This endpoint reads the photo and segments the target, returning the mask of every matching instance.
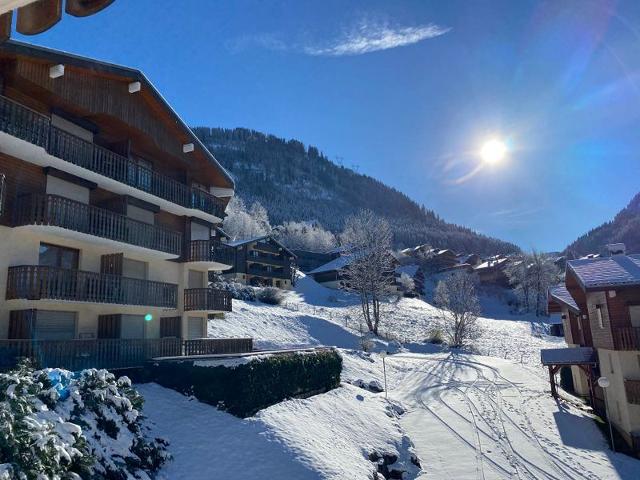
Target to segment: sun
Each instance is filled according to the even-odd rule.
[[[494,165],[499,163],[505,158],[507,151],[507,147],[504,142],[497,139],[492,139],[485,142],[480,151],[480,156],[482,160],[485,164]]]

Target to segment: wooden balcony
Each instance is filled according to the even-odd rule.
[[[203,190],[185,185],[177,180],[161,174],[137,164],[126,157],[69,133],[52,125],[49,117],[40,114],[6,97],[0,96],[0,130],[6,133],[43,148],[51,155],[78,166],[186,208],[196,209],[220,218],[224,216],[225,202]]]
[[[271,270],[252,264],[247,269],[247,274],[251,275],[269,278],[290,279],[291,277],[290,272],[288,268],[277,270],[273,269]]]
[[[210,288],[193,288],[184,290],[184,311],[232,311],[232,298],[229,292],[222,290]]]
[[[617,350],[640,350],[640,327],[618,327],[612,329],[614,344],[614,348]]]
[[[248,262],[252,262],[269,265],[282,267],[283,266],[289,266],[291,262],[288,258],[276,257],[264,254],[251,254],[253,255],[248,255],[247,260]]]
[[[624,382],[625,390],[628,403],[636,405],[640,405],[640,380],[631,380],[625,379]]]
[[[177,301],[178,287],[174,284],[129,278],[116,275],[98,273],[44,266],[16,266],[8,268],[6,299],[43,300],[57,300],[73,302],[103,303],[112,304],[161,307],[171,309],[177,309]]]
[[[94,236],[158,251],[179,255],[182,250],[182,233],[138,221],[114,212],[55,195],[45,194],[33,194],[20,197],[16,203],[14,218],[14,226],[36,225],[57,227]]]
[[[213,262],[227,265],[230,267],[234,265],[235,251],[233,248],[219,242],[204,240],[192,240],[189,245],[189,249],[186,258],[186,262]]]
[[[202,355],[244,353],[252,351],[252,339],[248,338],[182,340],[178,338],[163,338],[159,339],[113,339],[67,340],[54,341],[25,339],[17,340],[0,340],[0,371],[14,367],[20,358],[31,358],[39,368],[63,368],[75,371],[87,368],[105,368],[109,369],[130,368],[143,366],[149,360],[162,357],[177,357],[189,355]]]

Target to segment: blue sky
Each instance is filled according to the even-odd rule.
[[[248,127],[317,146],[329,157],[398,188],[449,220],[515,243],[524,248],[563,249],[572,239],[609,219],[640,191],[640,2],[603,2],[451,1],[443,2],[247,1],[219,2],[200,0],[119,0],[98,15],[80,20],[69,17],[43,35],[16,38],[142,69],[186,121],[195,126]],[[485,140],[497,136],[509,145],[508,157],[501,165],[479,167],[478,151]]]

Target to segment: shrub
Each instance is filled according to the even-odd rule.
[[[258,358],[233,367],[222,366],[214,363],[209,366],[203,366],[196,361],[161,363],[152,367],[149,380],[186,394],[193,395],[201,401],[210,404],[239,417],[246,417],[254,414],[258,411],[288,398],[301,397],[324,392],[339,386],[343,360],[335,350],[321,351],[272,355]]]
[[[0,375],[0,479],[72,478],[123,479],[149,478],[168,458],[165,441],[146,439],[139,414],[143,401],[126,376],[118,379],[106,370],[86,370],[76,374],[65,370],[53,369],[35,371],[29,363],[23,363],[14,371]]]
[[[226,291],[230,293],[233,299],[247,301],[256,301],[256,289],[253,287],[241,284],[236,282],[232,282],[218,281],[213,284],[213,288],[220,289]]]
[[[259,289],[257,293],[257,297],[261,302],[272,305],[278,305],[282,303],[284,299],[284,294],[280,289],[273,287],[265,287]]]
[[[442,344],[444,340],[444,337],[443,332],[441,328],[435,327],[429,333],[429,337],[428,335],[427,340],[429,343],[436,344]]]

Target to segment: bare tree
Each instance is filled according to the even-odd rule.
[[[524,254],[511,261],[506,271],[509,280],[517,295],[523,310],[529,312],[534,312],[538,316],[542,316],[547,314],[547,294],[548,288],[558,283],[561,279],[561,275],[560,271],[550,256],[533,250],[530,254]]]
[[[350,257],[348,266],[346,270],[345,289],[357,293],[360,297],[362,314],[369,331],[377,335],[382,315],[381,303],[390,297],[393,290],[395,262],[391,249],[392,237],[391,227],[387,221],[377,216],[371,210],[362,210],[357,214],[350,217],[346,220],[345,228],[341,238],[342,243],[346,250],[346,254]]]
[[[435,296],[435,303],[440,309],[443,322],[442,330],[449,346],[461,347],[479,336],[480,330],[477,324],[477,318],[480,314],[480,306],[476,291],[477,280],[476,276],[462,271],[457,271],[448,275],[437,284]]]

